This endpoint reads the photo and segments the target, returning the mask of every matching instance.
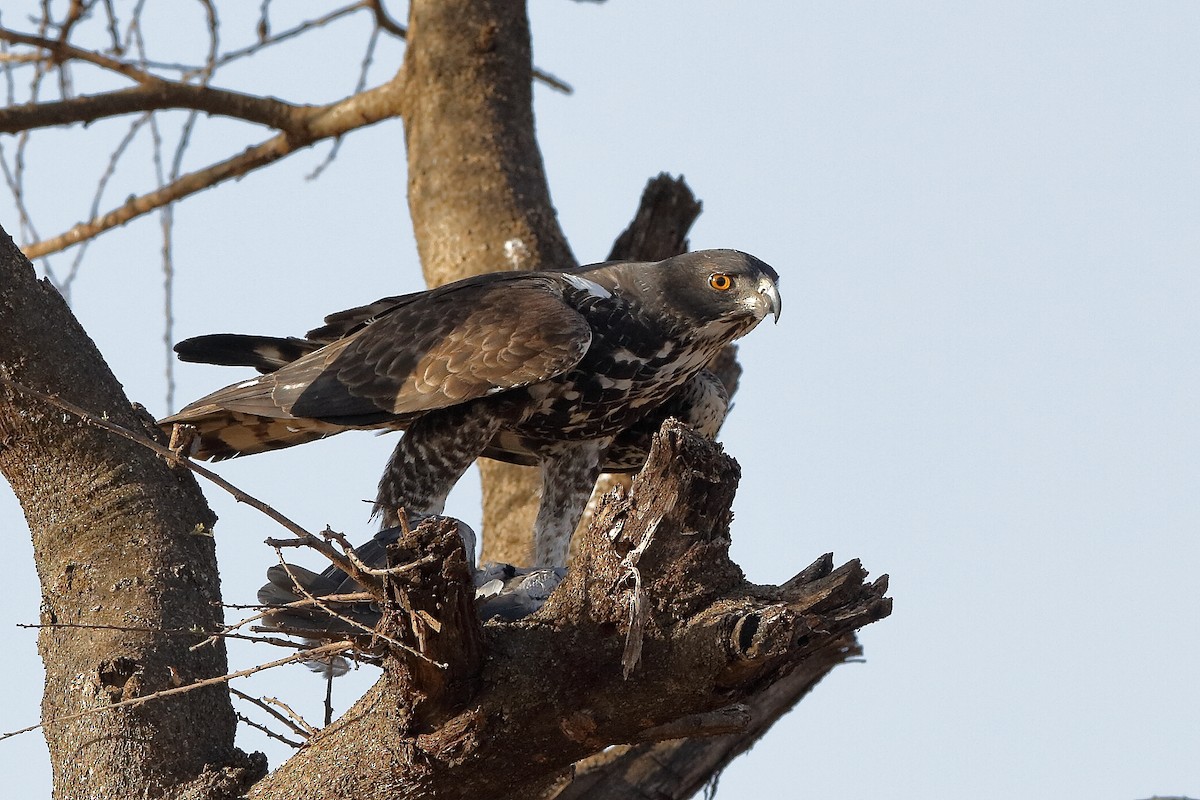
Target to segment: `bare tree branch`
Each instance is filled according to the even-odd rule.
[[[230,692],[238,697],[254,704],[261,708],[285,725],[295,733],[305,738],[317,732],[318,728],[314,727],[305,720],[287,704],[273,697],[254,698],[232,687]],[[272,707],[279,706],[282,711]]]
[[[0,133],[14,133],[54,126],[93,122],[100,119],[127,114],[166,109],[190,109],[214,115],[235,118],[289,132],[299,132],[299,125],[313,107],[294,105],[278,99],[261,97],[200,85],[155,79],[137,87],[100,94],[79,96],[64,100],[15,106],[0,110]]]
[[[289,40],[315,29],[322,27],[372,5],[366,0],[359,1],[331,11],[321,16],[307,20],[279,33],[262,36],[254,44],[234,50],[228,51],[215,60],[215,66],[220,67],[239,59],[255,54],[272,46]]]
[[[34,725],[8,732],[0,733],[0,741],[15,736],[49,726],[59,724],[115,709],[141,705],[167,697],[192,692],[196,690],[226,683],[237,678],[249,676],[270,669],[287,664],[319,659],[323,656],[334,655],[352,647],[352,643],[346,641],[319,645],[282,658],[240,670],[112,703],[107,705],[91,707],[83,711],[67,715],[47,718]]]
[[[71,60],[80,60],[124,76],[138,83],[149,84],[161,79],[133,65],[100,53],[76,47],[68,43],[65,38],[53,40],[0,27],[0,39],[15,44],[23,44],[47,51],[52,57],[52,62],[58,64]],[[64,35],[68,31],[64,28]]]
[[[330,105],[307,109],[296,135],[282,133],[229,159],[182,176],[170,184],[152,192],[132,198],[121,206],[91,221],[79,224],[60,235],[23,247],[28,258],[38,258],[64,249],[165,205],[277,161],[322,140],[342,135],[350,131],[402,114],[403,84],[398,78],[388,83]]]
[[[235,712],[237,719],[241,722],[261,732],[270,738],[292,747],[295,749],[299,749],[304,746],[302,742],[294,741],[262,724],[239,712]],[[235,692],[234,688],[230,686],[230,692]],[[244,696],[243,692],[237,694]]]

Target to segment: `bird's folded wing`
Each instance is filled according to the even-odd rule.
[[[454,292],[425,294],[392,310],[347,337],[304,356],[270,374],[227,387],[199,400],[164,422],[182,422],[215,408],[269,418],[314,418],[346,425],[371,425],[391,417],[443,408],[551,378],[576,366],[591,343],[591,330],[581,315],[564,303],[560,295],[542,279],[528,284],[509,282],[464,287]]]

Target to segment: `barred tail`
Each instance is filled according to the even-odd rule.
[[[159,421],[159,425],[169,437],[175,423],[195,426],[198,434],[185,454],[200,460],[220,460],[285,448],[318,440],[351,428],[310,419],[268,418],[221,409],[215,409],[210,413],[192,414],[182,413]]]

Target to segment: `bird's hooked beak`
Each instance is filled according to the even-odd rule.
[[[782,305],[781,298],[776,285],[767,275],[759,278],[758,288],[758,292],[766,301],[777,325],[781,313]]]

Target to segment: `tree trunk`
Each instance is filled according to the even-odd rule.
[[[472,275],[504,269],[567,268],[576,263],[557,222],[535,136],[532,109],[530,30],[524,3],[507,0],[417,0],[411,4],[408,43],[404,62],[409,205],[426,282],[433,286]],[[540,479],[535,469],[485,461],[479,463],[483,481],[483,556],[486,560],[529,564]]]
[[[20,500],[30,527],[43,598],[39,650],[46,668],[43,716],[58,800],[103,797],[233,797],[266,769],[262,756],[249,757],[233,748],[235,719],[225,687],[214,687],[140,705],[54,721],[187,682],[224,674],[227,668],[223,644],[188,650],[204,636],[178,634],[189,629],[213,630],[221,621],[219,582],[211,528],[215,520],[189,473],[171,469],[149,450],[85,424],[42,401],[0,385],[0,468]],[[153,420],[124,397],[121,388],[57,291],[41,280],[5,232],[0,229],[0,375],[9,380],[68,400],[128,429],[154,435]]]

